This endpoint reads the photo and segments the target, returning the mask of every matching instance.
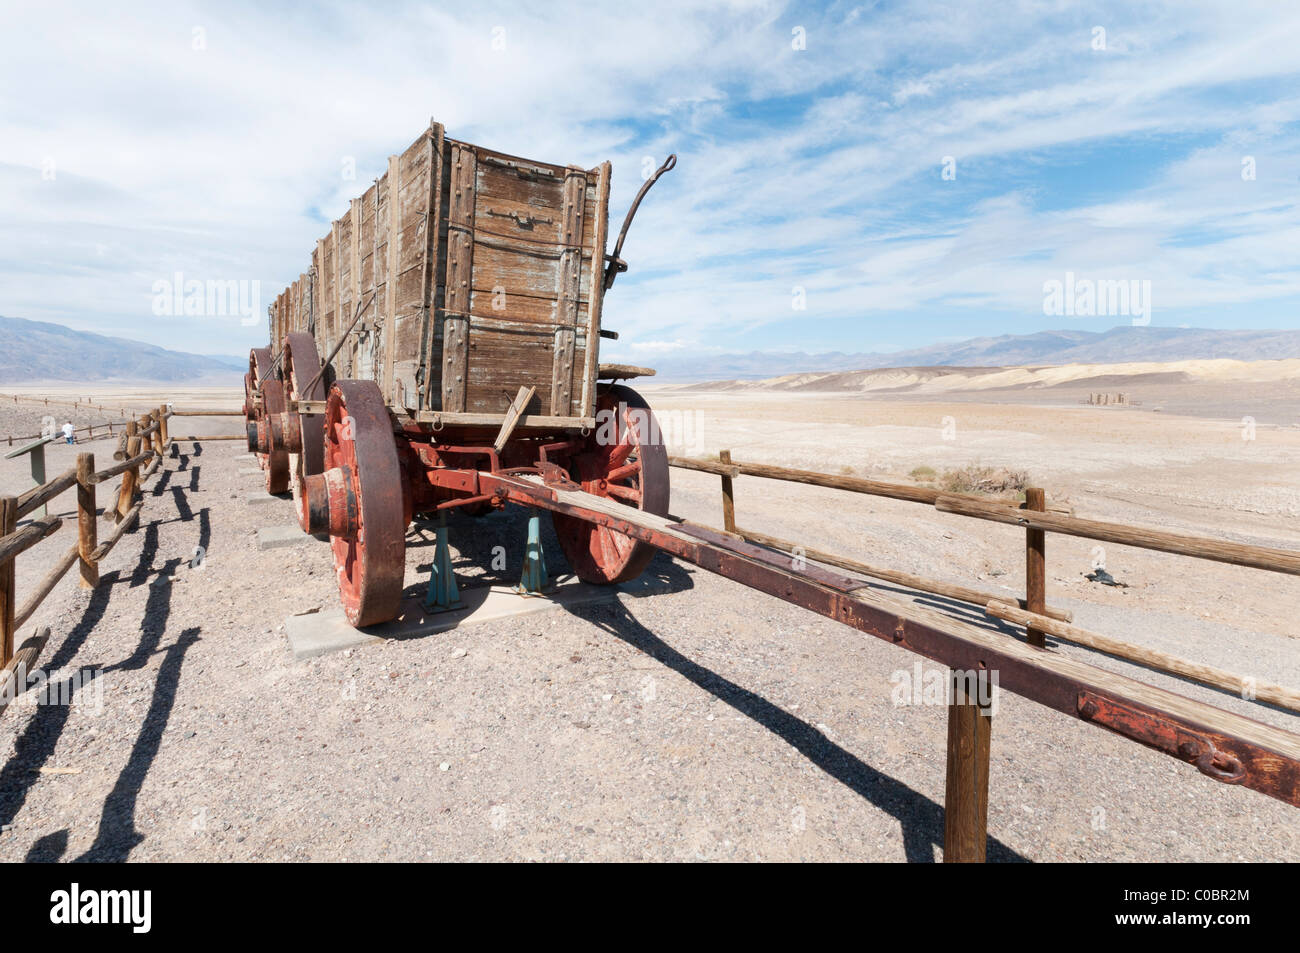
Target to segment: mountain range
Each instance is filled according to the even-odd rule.
[[[0,316],[0,384],[46,381],[141,381],[237,384],[247,367],[247,357],[207,356],[170,350],[137,341],[76,330],[58,324]]]
[[[678,357],[667,355],[654,361],[660,377],[678,380],[760,379],[791,374],[876,369],[890,367],[990,367],[1139,362],[1164,362],[1207,359],[1266,360],[1300,357],[1300,330],[1222,330],[1129,325],[1098,332],[1075,330],[1050,330],[1026,334],[976,338],[905,351],[856,353],[752,352],[741,354],[700,354]]]
[[[1050,330],[1026,334],[976,338],[903,351],[854,353],[836,352],[821,353],[757,351],[741,354],[701,354],[677,357],[666,355],[655,362],[661,378],[672,380],[754,380],[793,374],[900,368],[1041,366],[1226,359],[1249,361],[1300,357],[1300,330],[1226,330],[1122,325],[1106,331]],[[166,349],[136,341],[75,330],[62,325],[0,316],[0,384],[42,381],[146,381],[236,384],[246,367],[246,357],[200,355]]]

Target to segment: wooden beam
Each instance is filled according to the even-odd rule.
[[[737,465],[698,459],[669,456],[669,465],[678,468],[723,475],[734,478],[740,475],[740,469]]]
[[[77,474],[76,469],[72,468],[42,485],[28,490],[18,497],[18,519],[26,516],[43,506],[48,501],[59,495],[77,483]]]
[[[63,520],[56,516],[46,516],[37,518],[20,528],[16,528],[16,515],[12,521],[15,527],[8,533],[0,537],[0,564],[11,563],[15,557],[54,533],[62,524]]]
[[[1300,692],[1270,682],[1262,682],[1210,666],[1190,661],[1155,650],[1141,647],[1050,618],[1015,608],[1000,601],[993,601],[987,605],[985,611],[990,616],[1028,627],[1033,626],[1062,640],[1081,645],[1157,670],[1231,692],[1243,698],[1248,697],[1300,713]]]
[[[1046,580],[1045,533],[1040,529],[1026,528],[1026,608],[1032,613],[1043,614],[1046,603]],[[1042,512],[1046,509],[1045,491],[1040,488],[1026,488],[1025,509]],[[1031,626],[1026,630],[1029,644],[1041,647],[1046,644],[1044,632]]]
[[[94,561],[98,563],[105,558],[120,539],[132,526],[136,521],[142,508],[144,500],[141,500],[133,505],[127,513],[117,525],[108,540],[98,545],[92,556]]]
[[[386,403],[398,404],[394,392],[394,368],[397,358],[397,276],[401,227],[401,179],[400,156],[389,155],[386,177],[387,215],[387,232],[385,253],[384,340],[384,365],[381,386]],[[379,225],[376,220],[375,227],[377,234]],[[377,259],[373,267],[379,268]]]
[[[146,463],[155,456],[151,449],[101,471],[94,472],[89,479],[92,484],[98,484],[106,482],[113,477]]]
[[[78,526],[78,551],[80,559],[80,587],[93,589],[99,584],[98,567],[91,557],[97,546],[97,533],[98,511],[96,501],[96,485],[92,478],[94,474],[94,455],[89,453],[78,454],[76,471],[78,487],[77,494]]]
[[[134,501],[134,494],[137,483],[138,471],[138,466],[132,466],[124,470],[116,505],[116,519],[119,526],[130,511]],[[133,460],[139,456],[141,439],[138,435],[139,425],[135,420],[127,423],[127,440],[126,455],[128,460]]]
[[[721,482],[724,528],[727,533],[737,533],[735,517],[733,477],[728,473],[723,473],[721,477]],[[724,467],[732,464],[730,449],[719,450],[719,461]]]
[[[962,499],[992,505],[1016,505],[1012,500],[996,501],[972,494],[948,493],[932,488],[880,481],[859,477],[818,472],[765,464],[737,462],[738,474],[782,481],[801,483],[930,505],[935,505],[940,498]],[[708,462],[691,458],[671,457],[669,465],[681,467]],[[1064,514],[1071,512],[1068,507],[1058,506],[1052,511]]]
[[[12,559],[0,560],[0,664],[7,665],[13,656],[13,649],[15,625],[15,567]],[[16,527],[18,504],[17,498],[12,496],[0,496],[0,540],[7,540],[15,533]]]
[[[939,511],[1103,541],[1295,575],[1300,575],[1300,552],[1284,550],[1140,527],[1016,509],[995,503],[975,502],[944,495],[934,503]]]
[[[536,393],[536,388],[532,386],[520,386],[518,391],[509,408],[494,443],[494,449],[500,453],[521,419],[526,408]]]
[[[73,544],[37,584],[22,606],[15,613],[14,627],[15,631],[21,628],[32,616],[44,600],[63,577],[78,560],[80,556],[79,545]]]
[[[790,541],[744,529],[736,528],[735,533],[745,540],[786,552],[793,552],[797,547],[807,559],[887,581],[910,588],[985,607],[991,601],[1002,602],[1011,597],[940,581],[917,575],[867,564],[860,561],[796,544]],[[1072,620],[1072,613],[1066,610],[1049,607],[1046,613],[1049,617],[1067,622]],[[1026,600],[1016,599],[1021,606],[1025,605]]]
[[[949,674],[950,693],[948,714],[944,863],[982,863],[986,860],[988,792],[992,714],[987,698],[969,697],[969,679],[957,671]]]
[[[28,688],[26,680],[48,640],[51,632],[50,627],[45,627],[23,642],[22,646],[6,660],[4,667],[0,672],[0,715],[8,706],[9,702]],[[20,683],[15,683],[21,678]]]

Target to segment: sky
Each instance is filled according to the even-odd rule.
[[[646,169],[674,151],[680,159],[645,200],[623,250],[630,269],[607,295],[603,324],[621,336],[602,345],[602,359],[649,363],[675,355],[757,351],[890,351],[980,336],[1063,328],[1098,331],[1129,322],[1228,328],[1300,328],[1300,2],[992,2],[540,4],[478,3],[4,3],[0,47],[0,312],[201,353],[237,355],[266,342],[265,306],[307,266],[314,243],[434,117],[456,138],[554,163],[614,163],[610,229],[615,231]],[[179,273],[183,281],[240,282],[245,314],[169,314],[156,297]],[[1049,301],[1052,286],[1074,288],[1121,281],[1134,297],[1118,315]]]

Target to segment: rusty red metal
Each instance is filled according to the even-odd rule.
[[[324,416],[322,473],[303,475],[300,493],[300,519],[308,531],[329,530],[342,607],[350,624],[360,627],[392,619],[398,612],[405,572],[405,532],[411,516],[406,503],[406,488],[389,414],[375,382],[351,380],[336,383],[330,393]]]
[[[1152,712],[1090,691],[1079,692],[1077,707],[1079,717],[1193,765],[1204,774],[1225,783],[1240,784],[1245,778],[1245,768],[1237,757],[1216,747],[1212,733],[1207,729],[1198,731]]]
[[[259,465],[266,473],[265,484],[269,493],[282,493],[288,489],[289,470],[287,453],[275,451],[271,444],[269,418],[283,411],[283,394],[280,381],[273,376],[270,348],[251,349],[249,361],[250,371],[245,376],[245,404],[244,408],[249,451],[255,454]]]

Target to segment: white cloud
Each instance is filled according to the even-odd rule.
[[[559,3],[536,9],[337,4],[308,9],[181,2],[122,10],[91,4],[9,10],[0,49],[0,194],[0,314],[49,319],[208,352],[239,353],[258,339],[235,322],[181,320],[161,329],[148,310],[151,281],[179,270],[199,277],[258,279],[267,301],[302,270],[316,239],[433,115],[456,136],[514,153],[584,163],[613,159],[616,220],[638,186],[642,156],[679,151],[682,161],[646,202],[625,246],[633,271],[611,293],[606,322],[625,334],[609,353],[652,351],[657,344],[721,347],[737,329],[935,307],[1035,311],[1044,280],[1062,272],[1130,270],[1157,283],[1157,309],[1295,295],[1299,100],[1294,96],[1300,17],[1287,6],[1255,2],[1096,7],[1085,12],[1030,2],[972,10],[927,3],[821,11],[771,2],[607,7]],[[1165,163],[1101,202],[1025,192],[1024,170],[1043,165],[1045,150],[1105,148],[1123,135],[1125,143],[1198,136],[1214,144]],[[1258,179],[1243,183],[1239,171],[1243,153],[1257,156]],[[926,344],[924,327],[898,328],[899,344]],[[1088,46],[1093,24],[1107,25],[1107,51]],[[957,159],[957,183],[938,176],[945,154]],[[807,289],[808,311],[791,311],[794,285]],[[807,50],[790,48],[795,25],[806,28]],[[356,159],[357,180],[339,174],[345,156]],[[47,158],[56,164],[52,182],[40,176]],[[205,49],[193,49],[194,28],[204,30]]]

